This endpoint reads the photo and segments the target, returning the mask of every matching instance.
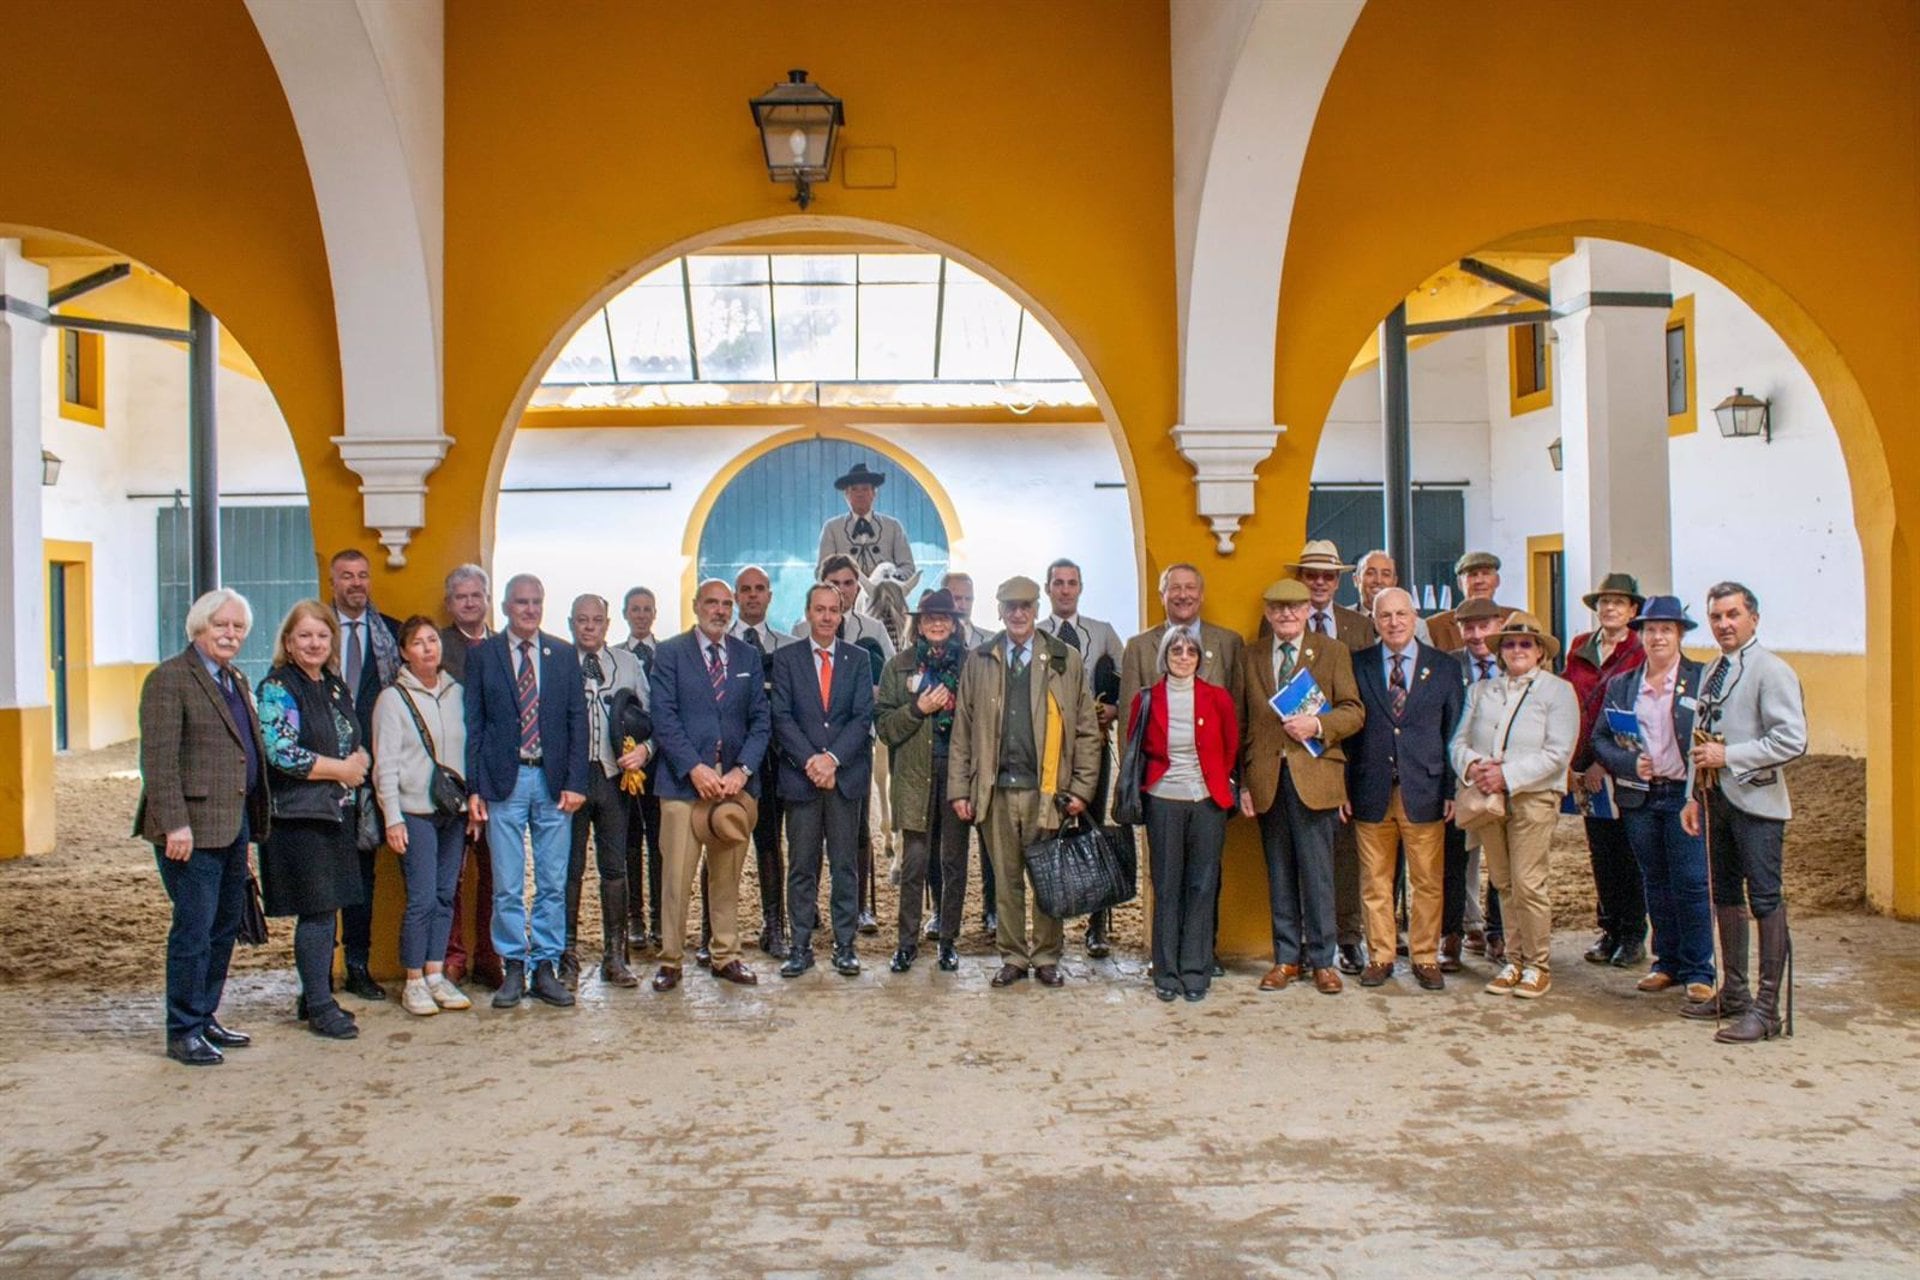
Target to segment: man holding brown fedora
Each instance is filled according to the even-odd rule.
[[[709,579],[699,585],[694,600],[695,628],[658,644],[650,676],[651,706],[658,762],[652,786],[661,800],[663,861],[661,963],[652,983],[656,991],[668,991],[679,985],[694,874],[703,851],[707,860],[712,918],[711,969],[716,978],[744,985],[757,983],[757,975],[740,960],[738,920],[739,879],[747,845],[757,818],[758,775],[771,737],[771,720],[759,652],[728,633],[733,611],[733,591],[723,580]]]

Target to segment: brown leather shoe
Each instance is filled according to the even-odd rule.
[[[1394,967],[1392,963],[1369,963],[1361,975],[1360,980],[1362,987],[1377,987],[1384,984],[1392,976]]]
[[[1636,985],[1636,989],[1641,992],[1650,993],[1661,992],[1678,985],[1677,979],[1668,974],[1656,971],[1651,972],[1640,980]]]
[[[658,992],[664,992],[672,990],[679,985],[681,979],[682,971],[680,967],[663,965],[658,970],[651,981],[652,988]]]
[[[1437,964],[1428,964],[1416,963],[1411,966],[1414,977],[1421,988],[1427,990],[1444,990],[1445,983],[1442,968]]]
[[[1315,989],[1322,994],[1335,995],[1343,991],[1343,983],[1337,969],[1330,967],[1313,969],[1312,978]]]
[[[1259,982],[1259,991],[1272,992],[1283,990],[1294,980],[1300,976],[1300,966],[1293,964],[1280,964],[1272,967]]]
[[[1441,941],[1438,958],[1438,967],[1442,973],[1459,972],[1462,967],[1462,958],[1463,936],[1459,934],[1447,934]]]
[[[1485,938],[1485,957],[1490,961],[1501,962],[1505,960],[1506,954],[1506,945],[1503,935],[1489,935]]]
[[[1057,965],[1038,965],[1034,971],[1035,979],[1043,986],[1051,988],[1057,988],[1063,985],[1065,980]]]
[[[1484,955],[1486,950],[1486,936],[1483,929],[1473,929],[1467,931],[1464,937],[1464,950],[1469,953],[1480,955]]]
[[[714,977],[743,986],[758,985],[758,975],[737,958],[710,970]]]
[[[1029,971],[1023,966],[1008,963],[1003,965],[991,980],[990,985],[996,988],[1004,988],[1027,978]]]

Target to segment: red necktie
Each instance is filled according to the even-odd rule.
[[[819,662],[819,677],[820,693],[823,709],[829,709],[832,680],[831,657],[829,651],[819,648],[816,652]]]

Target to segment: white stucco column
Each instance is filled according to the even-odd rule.
[[[0,513],[0,606],[7,620],[0,627],[0,858],[51,851],[54,846],[53,719],[48,697],[47,615],[42,520],[42,389],[47,283],[46,269],[21,257],[19,240],[0,239],[0,368],[0,493],[5,495],[5,511]]]
[[[43,321],[47,299],[46,268],[21,258],[18,240],[0,240],[0,292],[7,300],[0,314],[0,435],[6,446],[0,453],[0,491],[7,495],[6,511],[0,514],[0,606],[5,608],[9,625],[0,629],[0,708],[47,706],[47,648],[42,525],[42,382],[44,345],[49,329]]]
[[[1665,372],[1665,326],[1671,304],[1669,264],[1661,255],[1614,242],[1581,239],[1573,255],[1552,267],[1550,283],[1557,341],[1554,397],[1560,411],[1563,453],[1564,556],[1569,627],[1587,616],[1581,600],[1608,572],[1632,573],[1647,595],[1671,591],[1672,569]]]

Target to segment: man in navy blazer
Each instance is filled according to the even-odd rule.
[[[468,652],[464,685],[467,737],[466,775],[473,821],[486,823],[494,887],[491,939],[503,962],[504,982],[492,1001],[497,1009],[517,1006],[526,990],[530,964],[532,994],[548,1004],[568,1007],[575,1002],[556,970],[566,939],[565,892],[571,844],[571,814],[582,806],[588,786],[588,735],[583,678],[574,647],[541,631],[545,589],[538,578],[524,573],[507,581],[502,599],[509,627]],[[524,898],[526,847],[531,835],[535,888],[530,913]]]
[[[854,948],[859,918],[858,873],[861,804],[870,789],[874,694],[867,650],[837,637],[842,617],[842,598],[835,586],[816,584],[807,595],[808,639],[775,651],[771,661],[773,682],[772,723],[779,756],[778,789],[785,806],[789,849],[788,898],[791,921],[791,951],[780,971],[783,977],[797,977],[813,966],[811,936],[819,924],[818,883],[823,844],[830,871],[835,970],[850,977],[861,971]]]
[[[693,602],[696,627],[657,645],[649,679],[657,766],[651,785],[661,801],[662,879],[660,965],[651,985],[658,991],[672,990],[680,982],[690,897],[703,846],[693,830],[695,802],[759,794],[759,773],[772,735],[760,655],[750,644],[729,635],[734,593],[725,581],[710,578],[699,585]],[[749,986],[758,978],[740,958],[737,914],[739,877],[754,819],[748,817],[735,840],[730,822],[709,822],[712,835],[705,845],[712,916],[711,967],[715,977]]]
[[[1396,946],[1392,887],[1399,849],[1404,844],[1410,888],[1409,952],[1416,976],[1427,990],[1442,986],[1438,954],[1443,897],[1445,823],[1451,818],[1454,780],[1447,750],[1463,710],[1464,690],[1455,658],[1416,639],[1413,598],[1401,588],[1388,588],[1375,597],[1374,620],[1381,641],[1353,654],[1353,668],[1367,715],[1360,733],[1346,742],[1349,805],[1358,844],[1369,961],[1361,976],[1362,986],[1379,986],[1392,976]]]

